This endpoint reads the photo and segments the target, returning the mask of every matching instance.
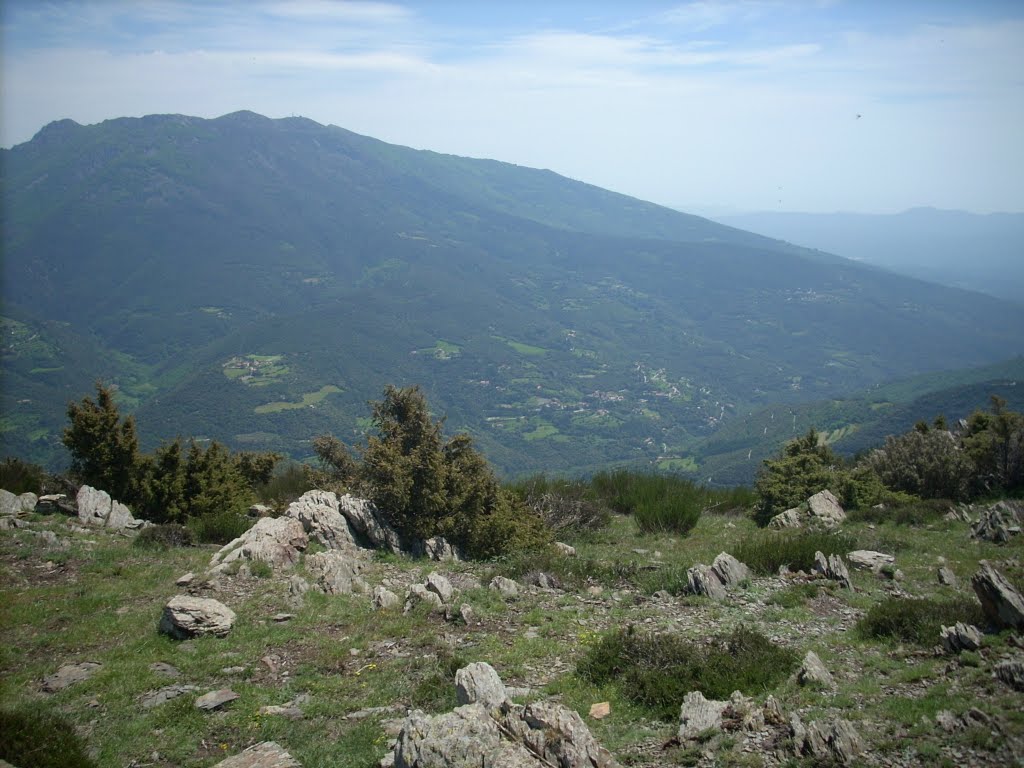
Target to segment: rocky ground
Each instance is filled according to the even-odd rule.
[[[98,764],[113,766],[210,766],[255,745],[274,741],[301,766],[453,765],[411,751],[430,744],[432,722],[447,729],[456,706],[474,707],[474,694],[456,693],[457,671],[486,661],[505,689],[485,723],[498,722],[502,749],[526,745],[529,755],[507,765],[764,766],[841,763],[869,766],[1024,766],[1024,709],[1021,705],[1022,630],[994,622],[973,640],[911,644],[865,637],[855,626],[871,607],[888,598],[975,596],[972,578],[986,563],[1019,587],[1024,538],[1011,531],[992,540],[971,536],[980,511],[918,527],[841,522],[861,550],[892,555],[892,562],[857,565],[847,556],[849,586],[823,563],[822,573],[734,574],[716,598],[687,593],[689,569],[760,535],[746,518],[705,516],[689,537],[638,534],[629,518],[617,518],[603,531],[578,536],[543,568],[528,570],[515,563],[480,564],[409,557],[365,508],[346,509],[321,496],[279,518],[267,518],[247,540],[228,548],[172,548],[158,553],[135,546],[136,533],[65,515],[17,511],[0,519],[0,569],[4,596],[0,625],[0,693],[6,706],[45,707],[63,713],[82,734]],[[615,683],[596,685],[576,675],[576,664],[605,633],[623,628],[681,635],[696,644],[742,625],[758,630],[808,663],[808,651],[822,661],[816,681],[796,672],[775,688],[719,704],[688,699],[678,718],[666,723],[624,695]],[[548,723],[541,749],[517,731],[532,718]],[[565,744],[581,744],[586,731],[608,755],[567,755]],[[529,716],[528,705],[563,708]],[[261,756],[245,764],[289,765]],[[434,545],[436,558],[453,554]]]

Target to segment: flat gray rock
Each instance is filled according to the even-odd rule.
[[[58,692],[89,678],[103,666],[96,662],[83,662],[75,664],[64,664],[53,674],[45,678],[42,683],[42,691],[50,693]]]
[[[201,710],[208,711],[212,711],[218,709],[239,698],[240,695],[229,689],[219,689],[200,696],[195,703],[195,707]]]
[[[230,757],[216,764],[215,768],[301,768],[301,764],[297,761],[285,750],[275,742],[263,742],[253,746],[238,754]]]
[[[147,693],[140,697],[139,701],[142,707],[146,709],[150,709],[165,703],[186,694],[200,690],[197,686],[175,684]]]

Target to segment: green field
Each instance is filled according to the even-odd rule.
[[[343,390],[334,385],[326,385],[318,391],[304,394],[300,402],[277,401],[258,406],[254,408],[254,413],[261,414],[275,413],[290,410],[295,410],[313,406],[318,403],[331,394],[339,393]]]

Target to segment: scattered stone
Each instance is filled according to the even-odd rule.
[[[43,679],[42,686],[43,691],[49,693],[59,692],[75,684],[88,679],[103,666],[96,662],[86,662],[63,665],[53,674]]]
[[[307,703],[311,697],[307,694],[301,694],[294,699],[282,705],[271,705],[263,706],[258,710],[259,714],[273,716],[279,716],[294,720],[303,719],[304,715],[301,706]]]
[[[964,651],[977,651],[982,645],[982,635],[977,627],[959,622],[953,627],[941,626],[941,640],[944,650],[951,654],[958,654]]]
[[[962,505],[962,506],[951,509],[944,516],[944,520],[955,522],[964,522],[971,523],[972,519],[969,513],[970,505]]]
[[[958,585],[958,581],[953,571],[949,568],[945,566],[940,566],[937,571],[938,584],[956,588]]]
[[[995,677],[1015,690],[1024,692],[1024,661],[1017,659],[1012,659],[998,663],[994,668]]]
[[[359,575],[361,568],[361,563],[348,553],[334,550],[312,554],[305,558],[305,568],[313,578],[315,586],[326,594],[333,595],[369,592],[368,586]]]
[[[794,712],[791,716],[790,726],[795,754],[799,757],[806,756],[821,760],[831,760],[841,765],[849,765],[863,750],[863,744],[857,732],[849,721],[836,719],[823,723],[816,720],[805,726]]]
[[[1012,537],[1021,534],[1021,523],[1024,518],[1024,503],[1003,500],[981,509],[979,518],[971,527],[971,538],[994,542],[1000,544],[1008,542]]]
[[[154,672],[169,678],[175,679],[180,677],[180,671],[175,667],[169,664],[162,662],[155,662],[150,665],[149,669]]]
[[[280,623],[289,621],[294,618],[294,614],[290,613],[278,613],[271,617],[271,621],[276,623]]]
[[[433,612],[444,612],[445,607],[443,602],[439,596],[422,584],[412,584],[407,592],[404,612],[407,613],[418,603],[424,603],[428,604]]]
[[[221,674],[229,676],[235,676],[244,674],[247,672],[247,668],[244,666],[228,666],[230,667],[225,667],[220,670]]]
[[[519,593],[518,584],[512,580],[502,576],[495,576],[489,584],[489,589],[496,591],[505,599],[513,599],[517,598]]]
[[[875,573],[879,573],[884,566],[893,566],[895,562],[895,556],[875,551],[867,550],[856,550],[848,553],[846,559],[853,567],[865,570],[869,570]]]
[[[554,546],[558,551],[561,554],[568,557],[576,557],[576,552],[575,548],[570,545],[560,542],[556,542]]]
[[[200,696],[195,702],[194,706],[198,709],[205,711],[214,711],[239,698],[240,695],[229,689],[219,689]]]
[[[197,686],[191,685],[174,684],[142,695],[139,699],[141,706],[145,709],[150,709],[165,703],[186,694],[200,690]]]
[[[852,585],[847,567],[841,556],[836,553],[827,557],[820,551],[816,551],[814,559],[814,564],[811,571],[825,578],[838,582],[843,588],[852,589]]]
[[[456,698],[459,705],[479,703],[489,710],[497,708],[508,698],[505,687],[495,669],[485,662],[475,662],[457,671],[455,675]]]
[[[561,588],[561,583],[555,575],[546,572],[534,570],[528,572],[521,577],[523,584],[537,587],[548,590],[555,590]]]
[[[764,712],[754,704],[753,700],[735,690],[728,701],[707,700],[700,691],[692,691],[685,696],[680,709],[680,725],[676,736],[682,742],[697,739],[710,730],[734,730],[755,731],[763,727],[765,722]]]
[[[802,686],[815,685],[827,688],[834,688],[835,682],[832,676],[815,652],[808,651],[796,675],[797,682]]]
[[[185,587],[190,585],[195,579],[195,575],[193,572],[189,572],[179,577],[175,582],[175,585],[181,587]]]
[[[228,758],[216,764],[213,768],[301,768],[301,764],[275,742],[263,742],[250,747],[239,754]]]
[[[400,597],[383,586],[376,586],[373,591],[371,601],[374,608],[378,610],[386,610],[396,608],[400,603]]]
[[[285,513],[285,517],[297,519],[307,534],[330,550],[342,550],[357,547],[354,535],[346,518],[341,514],[338,497],[332,492],[317,490],[310,490],[290,504]]]
[[[473,608],[468,603],[463,603],[460,607],[459,612],[459,616],[466,626],[471,626],[476,623],[476,617]]]
[[[803,516],[799,508],[791,508],[771,518],[767,526],[772,529],[782,529],[801,528],[803,525]]]
[[[171,599],[165,607],[159,625],[159,631],[177,639],[183,639],[203,635],[225,636],[230,630],[236,618],[235,613],[217,600],[180,595]]]
[[[229,565],[237,561],[263,561],[275,569],[284,569],[293,567],[299,562],[301,550],[305,549],[308,543],[308,538],[302,525],[298,520],[290,517],[261,518],[253,527],[218,551],[210,561],[210,569],[216,573],[226,573]]]
[[[345,715],[343,719],[348,720],[362,720],[367,718],[399,711],[403,709],[400,705],[394,704],[386,706],[370,707],[358,710]]]
[[[1000,628],[1012,628],[1018,631],[1024,630],[1024,599],[1008,580],[997,571],[986,561],[981,561],[981,570],[972,577],[972,586],[980,601],[987,617]]]
[[[453,589],[448,579],[442,575],[433,572],[428,575],[425,584],[426,588],[438,596],[444,605],[450,603],[454,595]]]
[[[605,701],[605,702],[594,703],[590,708],[589,712],[589,716],[597,720],[603,719],[609,715],[611,711],[610,702]]]

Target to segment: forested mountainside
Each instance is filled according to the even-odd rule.
[[[1024,307],[966,291],[928,284],[663,208],[539,170],[407,149],[300,118],[272,120],[245,111],[209,121],[175,114],[113,120],[87,127],[66,120],[47,126],[31,141],[3,152],[3,443],[5,452],[57,462],[65,406],[101,379],[117,386],[121,405],[137,410],[142,439],[149,446],[178,434],[214,438],[235,446],[310,455],[309,438],[328,430],[348,440],[365,430],[365,404],[387,384],[420,383],[449,428],[469,430],[488,457],[507,474],[539,469],[574,471],[621,462],[656,462],[675,469],[698,470],[703,440],[761,407],[839,397],[895,378],[986,364],[1021,353]]]

